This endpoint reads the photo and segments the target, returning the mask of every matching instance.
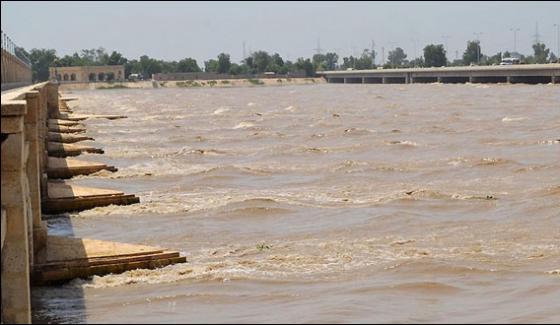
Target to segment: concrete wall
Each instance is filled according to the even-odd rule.
[[[112,74],[114,81],[125,81],[124,65],[111,65],[109,66],[86,66],[64,67],[50,67],[49,70],[50,80],[57,80],[61,83],[83,83],[103,81],[109,81],[108,76]]]
[[[2,306],[1,314],[3,323],[31,323],[30,276],[35,260],[36,253],[46,246],[46,225],[41,219],[41,198],[46,196],[46,152],[49,111],[58,112],[58,89],[56,84],[46,82],[2,94],[1,107],[1,136],[2,140],[1,161],[1,196],[2,218],[1,274]]]
[[[2,47],[1,58],[1,90],[11,89],[13,88],[20,87],[32,84],[32,73],[31,66],[27,64],[17,57],[3,48]]]
[[[217,80],[240,79],[249,79],[253,78],[257,79],[276,78],[301,78],[306,77],[305,71],[300,71],[289,73],[285,75],[281,74],[266,74],[244,75],[238,75],[222,74],[210,72],[203,72],[181,73],[158,73],[153,75],[153,80],[162,81],[185,80]]]

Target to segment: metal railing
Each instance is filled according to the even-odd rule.
[[[15,44],[7,34],[2,31],[1,32],[1,48],[7,52],[13,55],[17,58],[23,63],[28,66],[31,67],[31,62],[27,55],[25,53],[23,49]]]

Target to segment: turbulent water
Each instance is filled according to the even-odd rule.
[[[187,256],[188,263],[155,270],[140,270],[73,282],[59,287],[36,288],[33,293],[35,319],[62,322],[415,322],[559,322],[560,314],[560,87],[545,85],[326,85],[223,89],[106,90],[73,92],[79,99],[78,113],[125,114],[127,120],[87,120],[88,132],[105,151],[105,155],[84,155],[81,159],[107,162],[119,168],[117,173],[104,172],[71,180],[77,184],[117,189],[140,196],[142,203],[130,206],[104,207],[50,220],[50,233],[157,246],[178,250]]]

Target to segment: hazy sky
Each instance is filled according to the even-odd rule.
[[[439,3],[376,2],[372,3],[332,2],[274,2],[266,3],[234,2],[116,2],[83,2],[3,2],[1,11],[2,28],[18,45],[27,48],[55,48],[59,55],[71,54],[82,49],[102,46],[109,51],[116,50],[129,58],[136,58],[143,54],[171,61],[193,56],[202,65],[204,60],[223,52],[230,53],[233,61],[241,61],[245,40],[247,53],[260,49],[279,53],[285,58],[294,60],[301,56],[308,57],[315,53],[319,38],[322,51],[335,51],[342,56],[361,53],[364,48],[370,48],[373,39],[380,60],[381,48],[385,47],[385,58],[390,49],[401,46],[411,59],[428,43],[448,44],[448,59],[455,60],[456,50],[461,57],[468,39],[476,39],[475,32],[482,32],[481,39],[482,53],[493,54],[499,51],[513,49],[513,27],[521,29],[517,34],[517,50],[529,55],[538,23],[540,38],[553,52],[557,53],[557,40],[555,24],[560,24],[560,2],[492,3],[485,2]]]

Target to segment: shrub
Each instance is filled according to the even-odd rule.
[[[249,83],[253,84],[254,85],[262,85],[265,83],[259,79],[247,79]]]
[[[102,86],[95,88],[98,89],[119,89],[130,88],[123,84],[112,84],[108,86]]]

